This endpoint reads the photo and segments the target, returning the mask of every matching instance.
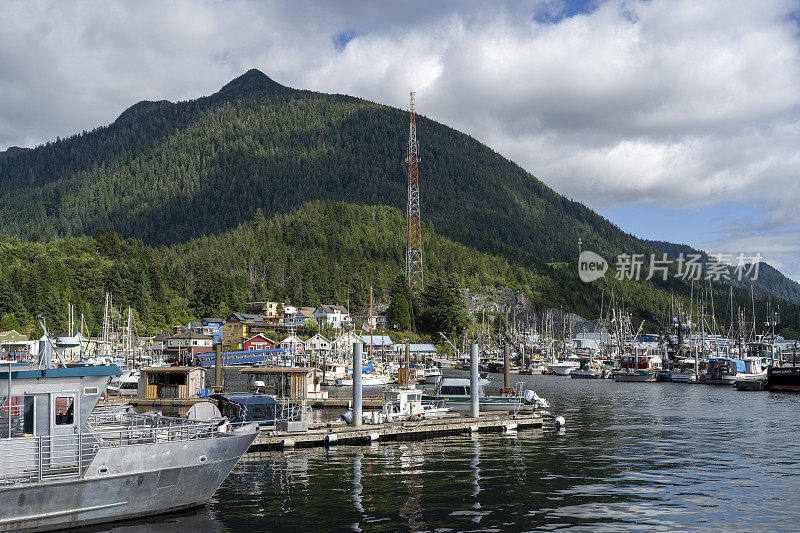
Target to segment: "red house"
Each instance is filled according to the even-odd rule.
[[[242,349],[247,351],[252,350],[256,350],[275,349],[275,342],[261,334],[257,334],[244,341],[242,345]]]

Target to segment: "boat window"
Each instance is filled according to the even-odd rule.
[[[34,396],[12,396],[9,401],[8,397],[0,397],[2,404],[0,411],[0,438],[17,437],[21,437],[25,435],[33,435],[34,431],[33,425],[34,411]],[[9,436],[9,417],[11,423],[10,427],[11,433]]]
[[[57,397],[55,401],[55,407],[56,411],[55,415],[56,425],[74,425],[74,398],[70,396],[71,397]]]
[[[443,386],[441,389],[441,394],[452,395],[462,395],[469,394],[468,389],[462,386]]]

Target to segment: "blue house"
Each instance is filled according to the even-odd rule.
[[[226,320],[222,318],[203,318],[201,321],[201,334],[212,336],[214,344],[220,343],[222,335],[222,327]]]

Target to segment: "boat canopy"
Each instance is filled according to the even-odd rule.
[[[726,361],[735,363],[737,372],[745,373],[747,372],[746,365],[744,360],[722,357],[716,358],[708,358],[709,363],[715,361]]]
[[[225,393],[221,394],[212,394],[210,398],[218,400],[222,399],[245,406],[249,408],[253,407],[270,406],[280,405],[280,403],[273,397],[269,395],[260,393]]]

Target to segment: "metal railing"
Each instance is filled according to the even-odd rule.
[[[34,483],[59,478],[82,478],[98,452],[102,447],[117,447],[214,438],[217,434],[218,422],[198,421],[145,414],[102,412],[91,415],[87,423],[88,431],[81,434],[0,439],[0,486],[21,483]]]
[[[5,439],[0,443],[0,485],[41,482],[49,479],[64,478],[81,478],[99,450],[98,440],[92,434],[76,434],[72,435],[28,437]]]
[[[121,446],[214,438],[219,423],[215,421],[204,421],[162,416],[155,414],[115,413],[101,412],[90,415],[87,424],[102,446]]]

